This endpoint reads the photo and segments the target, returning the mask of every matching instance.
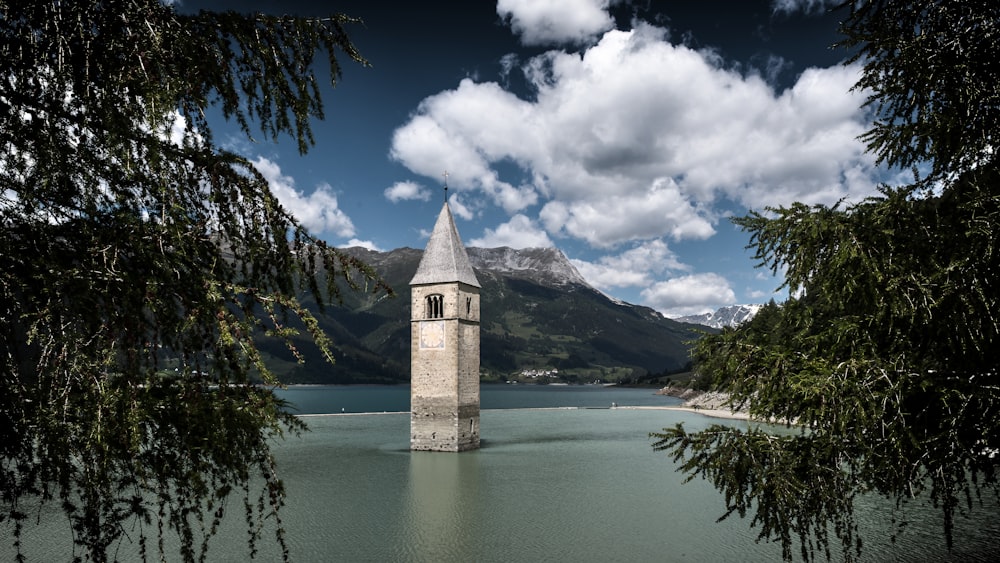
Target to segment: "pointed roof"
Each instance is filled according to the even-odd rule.
[[[447,201],[445,203],[436,222],[419,265],[410,285],[459,282],[476,287],[481,287],[475,274],[459,235]]]

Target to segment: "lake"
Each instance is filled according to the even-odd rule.
[[[693,431],[715,423],[742,425],[746,422],[712,419],[686,411],[608,408],[613,402],[622,407],[678,405],[678,399],[654,395],[650,389],[623,389],[594,386],[482,386],[481,450],[462,453],[409,452],[409,387],[302,386],[282,392],[309,424],[311,432],[275,444],[275,454],[289,495],[282,515],[294,561],[402,561],[407,562],[498,561],[780,561],[779,545],[755,542],[756,533],[737,517],[716,523],[724,511],[722,496],[700,479],[684,484],[669,456],[651,451],[649,433],[682,421]],[[893,545],[887,541],[891,508],[881,501],[858,507],[864,523],[865,561],[994,561],[994,543],[1000,532],[994,510],[976,510],[977,519],[959,521],[954,553],[945,550],[936,511],[912,511],[913,522]],[[247,561],[241,508],[233,503],[229,518],[212,544],[209,561]],[[69,536],[48,525],[28,536],[28,561],[66,560]],[[258,560],[272,561],[278,553],[265,542]],[[10,553],[8,544],[0,547],[0,560]],[[322,416],[340,413],[373,412],[378,414]]]

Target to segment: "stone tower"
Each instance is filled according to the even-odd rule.
[[[449,451],[456,452],[479,448],[480,389],[479,384],[480,350],[480,287],[446,201],[437,220],[415,275],[411,283],[411,450]]]

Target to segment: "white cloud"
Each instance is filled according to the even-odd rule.
[[[477,84],[467,78],[461,82],[457,90],[449,90],[427,98],[420,105],[417,116],[404,126],[394,132],[390,155],[412,171],[428,177],[439,177],[447,171],[449,186],[459,191],[480,190],[496,205],[513,214],[537,203],[538,195],[534,186],[524,185],[516,187],[499,179],[499,173],[491,168],[491,163],[507,158],[516,152],[521,162],[526,162],[530,148],[523,145],[526,139],[504,136],[509,122],[529,118],[530,105],[493,83]]]
[[[495,204],[501,207],[509,213],[514,213],[536,204],[538,200],[538,195],[535,189],[531,186],[525,186],[515,187],[509,184],[502,182],[494,182],[484,186],[484,191],[490,194]]]
[[[486,229],[483,236],[469,241],[470,246],[487,248],[510,247],[515,249],[545,247],[550,247],[554,246],[544,230],[538,228],[533,221],[524,215],[518,213],[506,223],[500,225],[495,229]]]
[[[448,131],[445,127],[446,123],[441,123],[427,115],[418,114],[408,123],[394,132],[390,156],[403,164],[412,171],[430,178],[438,178],[448,171],[450,186],[470,187],[476,178],[490,175],[489,164],[479,153],[475,143],[468,139],[458,127],[453,127],[454,131]],[[435,96],[423,101],[417,111],[427,114],[426,106]]]
[[[701,273],[688,275],[659,282],[642,291],[640,295],[645,305],[655,308],[668,317],[673,317],[710,312],[721,306],[733,304],[737,299],[729,283],[724,277],[714,273]]]
[[[385,197],[394,203],[404,200],[414,200],[429,201],[431,196],[430,191],[420,184],[410,181],[401,181],[384,190]]]
[[[382,251],[374,242],[367,240],[362,240],[355,238],[351,238],[344,246],[347,248],[356,247],[360,247],[365,248],[369,250],[376,251]]]
[[[843,3],[843,0],[772,0],[772,6],[775,13],[785,13],[802,12],[806,14],[816,14],[835,7]]]
[[[843,198],[854,201],[875,193],[879,172],[857,137],[866,129],[867,115],[860,107],[866,93],[849,91],[859,76],[859,66],[805,70],[793,87],[778,93],[760,76],[744,75],[724,67],[718,56],[667,42],[667,30],[639,22],[632,31],[607,31],[597,44],[579,54],[553,50],[526,61],[522,69],[536,92],[532,100],[521,99],[494,82],[478,83],[466,78],[456,88],[425,98],[412,118],[395,132],[390,156],[418,174],[437,178],[446,169],[466,205],[496,205],[510,214],[529,214],[532,207],[540,205],[536,219],[551,236],[566,236],[585,241],[594,248],[612,248],[631,241],[656,239],[701,240],[714,235],[718,212],[712,208],[722,200],[753,208],[801,202],[831,204]],[[521,177],[511,182],[511,164]]]
[[[278,164],[264,157],[259,157],[252,163],[268,182],[272,191],[279,201],[302,225],[314,233],[327,232],[343,237],[354,237],[355,229],[351,220],[338,206],[337,198],[330,186],[324,183],[317,186],[311,194],[307,195],[295,188],[295,183],[292,177],[283,175]]]
[[[504,21],[509,23],[513,32],[521,37],[521,42],[526,45],[552,45],[569,44],[576,45],[589,43],[598,35],[614,27],[614,22],[608,13],[609,0],[497,0],[497,13]]]
[[[593,247],[611,247],[623,242],[668,234],[676,240],[685,239],[706,239],[715,233],[714,228],[683,196],[672,179],[657,180],[646,190],[600,199],[589,199],[565,204],[558,201],[550,202],[540,213],[548,229],[553,232],[563,231],[577,238],[585,240]]]
[[[690,268],[679,261],[677,257],[661,239],[644,242],[618,255],[606,255],[593,262],[576,259],[571,259],[572,263],[586,280],[596,288],[607,291],[613,288],[628,287],[640,287],[652,285],[653,276],[672,271],[685,271]]]
[[[458,194],[456,194],[449,197],[449,206],[454,214],[465,220],[472,220],[475,216],[473,210],[462,201]]]

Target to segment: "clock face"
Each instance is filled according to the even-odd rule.
[[[445,349],[445,329],[443,321],[425,321],[420,323],[420,349]]]

